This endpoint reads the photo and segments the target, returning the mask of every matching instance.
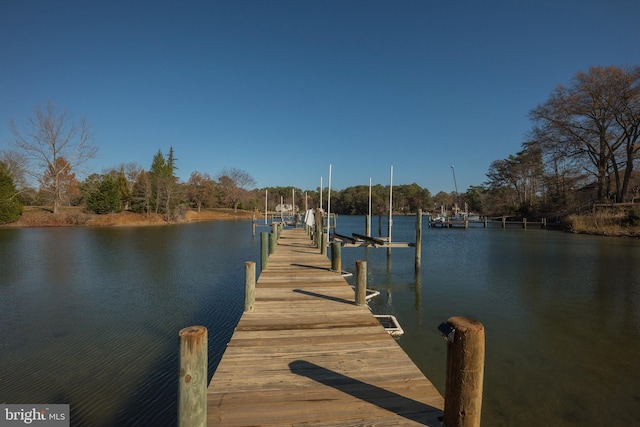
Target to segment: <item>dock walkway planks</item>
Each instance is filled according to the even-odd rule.
[[[440,426],[444,401],[441,395],[373,316],[367,307],[354,305],[354,291],[338,273],[330,271],[330,260],[315,247],[302,229],[283,230],[275,252],[269,257],[267,269],[261,272],[256,287],[255,311],[243,314],[209,385],[207,393],[207,426],[278,426],[305,425],[328,426],[392,426],[417,425]]]

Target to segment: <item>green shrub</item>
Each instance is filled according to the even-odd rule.
[[[115,212],[120,212],[122,209],[122,205],[119,187],[117,180],[112,176],[108,174],[102,176],[102,178],[94,192],[90,193],[87,199],[86,204],[87,209],[97,214],[103,214]]]
[[[18,220],[22,213],[24,207],[17,196],[17,191],[12,179],[8,172],[0,165],[0,224],[4,224],[14,222]]]
[[[638,208],[634,206],[633,208],[628,211],[624,221],[627,225],[631,226],[635,226],[640,225],[640,212]]]

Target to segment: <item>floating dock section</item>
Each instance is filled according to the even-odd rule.
[[[296,425],[339,426],[373,425],[378,426],[441,425],[444,398],[416,366],[365,305],[357,306],[354,302],[354,291],[340,274],[331,270],[331,261],[317,249],[302,228],[283,230],[274,253],[269,256],[267,269],[261,272],[256,285],[254,311],[243,314],[207,390],[207,426],[292,426]]]

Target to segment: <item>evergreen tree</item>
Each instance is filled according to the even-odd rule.
[[[133,185],[131,197],[131,209],[133,212],[150,214],[152,210],[151,205],[151,201],[153,193],[152,182],[152,178],[150,173],[143,170],[142,169]]]
[[[86,201],[87,209],[95,213],[100,214],[119,212],[122,210],[122,202],[120,196],[120,191],[117,179],[110,174],[102,175],[102,179],[98,186],[97,191],[90,194]]]
[[[14,184],[13,180],[2,162],[0,164],[0,224],[4,224],[17,221],[20,217],[23,211],[23,207],[17,195],[18,193]]]
[[[121,167],[117,175],[117,182],[119,194],[122,206],[124,210],[130,209],[132,196],[130,187],[124,171],[124,166]]]

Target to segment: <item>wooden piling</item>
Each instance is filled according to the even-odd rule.
[[[324,233],[323,228],[323,212],[321,208],[316,208],[315,223],[316,221],[315,230],[315,239],[316,246],[319,250],[322,245],[322,237]]]
[[[340,242],[334,241],[331,245],[331,269],[334,271],[341,272],[342,270],[341,255],[341,251],[342,247]]]
[[[267,270],[268,266],[268,258],[270,251],[269,232],[261,232],[261,271]]]
[[[527,229],[527,220],[525,216],[523,219],[523,229]]]
[[[208,373],[207,336],[207,329],[203,326],[192,326],[180,330],[179,335],[180,344],[179,369],[178,412],[178,427],[201,427],[206,426],[207,416],[207,377]]]
[[[255,237],[256,233],[256,218],[255,213],[252,217],[252,237]]]
[[[252,261],[245,262],[245,304],[244,311],[253,312],[255,309],[255,299],[256,277],[256,263]]]
[[[321,254],[326,256],[327,254],[327,234],[325,234],[324,230],[320,230],[320,235],[321,249],[320,247]]]
[[[272,255],[276,250],[276,246],[278,243],[278,230],[273,230],[269,235],[269,255]],[[277,227],[273,227],[274,229]]]
[[[484,370],[485,345],[484,326],[478,321],[463,317],[450,317],[447,322],[455,331],[452,339],[448,339],[447,350],[447,365],[445,392],[444,427],[480,427]]]
[[[418,209],[416,216],[416,223],[415,246],[415,271],[419,270],[421,267],[421,253],[422,231],[422,210]]]
[[[356,305],[366,305],[366,297],[367,275],[367,262],[363,260],[356,260],[356,278],[357,280],[355,290],[355,301]]]

